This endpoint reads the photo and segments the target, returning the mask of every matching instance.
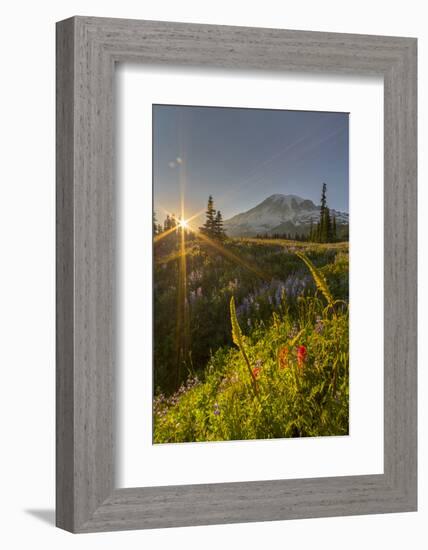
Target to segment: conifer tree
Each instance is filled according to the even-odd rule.
[[[327,205],[327,200],[326,195],[327,191],[327,187],[326,183],[323,183],[322,189],[320,209],[320,215],[319,222],[317,225],[316,236],[316,240],[320,242],[331,242],[333,239],[333,231],[332,222],[329,209]]]
[[[177,220],[175,214],[172,214],[171,217],[168,213],[164,221],[164,231],[175,228],[177,225]]]
[[[153,236],[156,236],[158,233],[158,227],[159,227],[157,223],[156,214],[154,210],[152,215],[153,219]]]
[[[325,208],[326,208],[327,203],[326,198],[326,194],[327,188],[326,183],[323,183],[322,189],[321,202],[321,212],[323,213]]]
[[[320,213],[319,229],[318,240],[321,242],[325,242],[326,236],[326,229],[325,225],[326,219],[325,220],[326,202],[326,192],[327,188],[326,183],[323,183],[322,190],[321,198]]]
[[[335,241],[337,240],[337,234],[336,219],[335,215],[333,215],[332,224],[332,240]]]
[[[219,239],[223,239],[225,236],[225,231],[224,231],[222,215],[220,210],[218,210],[216,214],[215,221],[215,229],[214,236]]]
[[[310,223],[310,227],[308,240],[311,241],[315,240],[313,232],[314,234],[313,221],[311,217]]]
[[[206,214],[206,220],[204,224],[199,230],[206,235],[211,237],[215,237],[216,227],[216,211],[214,208],[214,204],[213,197],[210,195],[208,199]]]
[[[330,211],[327,205],[324,209],[324,213],[323,230],[322,242],[331,242],[332,238],[332,226],[331,222]]]
[[[166,231],[170,229],[171,227],[171,219],[168,213],[167,215],[164,222],[164,230]]]

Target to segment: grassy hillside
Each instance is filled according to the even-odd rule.
[[[348,434],[348,345],[348,243],[318,244],[276,240],[238,239],[222,243],[227,253],[205,249],[199,243],[190,243],[186,250],[187,274],[198,271],[197,277],[190,278],[187,290],[194,299],[189,301],[189,327],[198,326],[197,338],[204,327],[197,314],[205,310],[207,323],[218,341],[207,338],[209,354],[205,362],[190,367],[178,388],[173,393],[158,388],[154,402],[154,439],[155,443],[333,435]],[[189,341],[190,355],[196,342]]]
[[[308,257],[324,274],[334,297],[348,301],[348,243],[337,243],[329,245],[277,240],[229,239],[219,244],[210,245],[195,239],[186,241],[184,253],[178,252],[176,235],[171,235],[155,246],[154,295],[154,385],[157,393],[173,394],[191,374],[201,377],[209,360],[219,348],[233,346],[229,316],[229,304],[231,296],[235,297],[238,318],[245,335],[249,335],[261,323],[268,327],[271,322],[273,313],[279,313],[282,306],[282,296],[286,296],[289,315],[293,322],[298,312],[297,301],[298,297],[313,296],[316,290],[314,282],[307,267],[296,255],[295,251],[304,250]]]

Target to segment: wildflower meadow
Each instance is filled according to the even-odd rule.
[[[212,245],[191,237],[185,243],[185,288],[179,289],[181,260],[171,259],[173,244],[163,243],[156,252],[155,277],[155,390],[153,412],[154,426],[153,439],[155,443],[167,443],[348,435],[349,420],[348,243],[318,243],[262,239],[226,239]],[[165,257],[169,259],[165,269]]]

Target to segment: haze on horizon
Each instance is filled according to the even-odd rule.
[[[153,200],[158,222],[162,223],[168,211],[180,215],[182,198],[185,218],[204,211],[208,196],[213,195],[216,209],[221,210],[224,220],[255,206],[272,194],[294,194],[319,204],[322,184],[326,182],[329,207],[348,213],[349,187],[349,113],[212,107],[153,105]]]

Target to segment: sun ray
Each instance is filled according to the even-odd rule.
[[[263,280],[267,281],[271,279],[271,276],[264,272],[259,269],[258,267],[251,264],[248,261],[244,260],[229,250],[224,247],[219,241],[212,239],[205,234],[199,230],[193,227],[188,223],[191,228],[191,230],[195,232],[199,238],[207,243],[211,246],[217,251],[224,256],[230,260],[243,267],[247,269],[256,275]]]
[[[173,227],[160,233],[154,236],[154,243],[156,244],[163,239],[177,230],[177,227]]]
[[[187,256],[190,252],[191,250],[191,246],[184,251],[184,253],[180,250],[165,257],[156,259],[155,262],[158,265],[167,264],[175,260],[178,260],[183,255]]]
[[[155,258],[156,265],[168,264],[177,261],[177,292],[176,315],[175,343],[176,351],[176,367],[175,376],[177,388],[182,381],[183,373],[191,353],[189,303],[187,293],[187,257],[193,246],[186,246],[186,237],[189,231],[196,235],[198,239],[229,260],[253,273],[261,280],[269,281],[272,277],[259,268],[228,249],[219,241],[211,238],[190,222],[199,216],[198,212],[185,219],[184,214],[184,198],[181,204],[181,218],[165,212],[177,222],[175,226],[154,237],[155,244],[169,235],[175,234],[177,250],[162,258]]]
[[[254,273],[260,278],[264,280],[268,280],[272,279],[269,275],[263,272],[257,267],[244,260],[223,246],[219,241],[212,239],[202,232],[193,224],[191,222],[200,215],[204,210],[197,212],[186,219],[182,218],[178,218],[165,209],[161,206],[162,209],[177,222],[177,226],[155,236],[154,240],[155,244],[175,231],[179,231],[183,239],[180,238],[180,251],[175,258],[184,257],[188,252],[185,251],[185,235],[183,230],[188,228],[200,238],[211,246],[224,256]],[[168,263],[173,258],[171,258],[167,260]],[[182,211],[184,212],[184,207]]]
[[[179,228],[178,232],[179,244],[178,265],[177,310],[176,337],[177,372],[177,386],[180,382],[182,365],[187,361],[189,350],[189,318],[187,294],[187,268],[185,244],[185,232],[184,228]]]

